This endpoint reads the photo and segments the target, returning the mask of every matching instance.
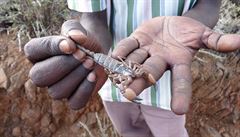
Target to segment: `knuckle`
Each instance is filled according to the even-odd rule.
[[[37,73],[35,68],[34,67],[30,70],[29,75],[29,76],[33,83],[39,87],[43,86],[42,85],[41,82],[39,78],[39,73]]]
[[[72,110],[77,110],[78,108],[70,102],[69,101],[69,105]]]
[[[55,55],[56,55],[60,53],[59,43],[65,39],[63,36],[49,36],[47,37],[43,37],[41,38],[37,41],[39,46],[36,46],[36,51],[39,51],[44,53],[47,54],[52,55],[50,54]],[[39,52],[34,53],[36,54]]]
[[[32,41],[29,41],[24,47],[24,53],[27,55],[29,55],[31,50],[31,47],[30,42]]]
[[[47,50],[48,48],[48,51],[54,55],[56,55],[60,52],[59,45],[58,47],[59,43],[64,39],[61,37],[50,37],[48,40],[46,39],[43,40],[43,45],[44,45]]]
[[[91,59],[86,59],[83,63],[83,65],[85,69],[92,70],[94,66],[94,61]]]
[[[33,82],[33,83],[39,87],[44,87],[48,85],[48,81],[47,77],[48,78],[42,69],[41,70],[38,66],[34,65],[29,72],[29,76],[30,78]]]
[[[187,113],[188,111],[188,107],[181,105],[176,105],[176,104],[171,107],[173,108],[171,108],[174,113],[178,115],[182,115]]]
[[[50,97],[55,100],[58,100],[64,98],[59,94],[58,93],[56,90],[54,90],[50,88],[52,87],[48,88],[48,92]]]
[[[84,31],[85,30],[82,26],[79,21],[75,19],[76,20],[73,19],[71,20],[69,20],[65,22],[62,24],[61,33],[62,34],[66,36],[67,36],[69,31],[73,29]]]
[[[49,95],[52,99],[57,100],[61,99],[61,98],[57,96],[54,92],[50,92],[52,93],[49,93]]]
[[[72,110],[78,110],[84,107],[85,106],[81,103],[76,103],[78,104],[71,102],[73,101],[69,101],[69,105]]]
[[[33,39],[29,41],[24,47],[24,52],[26,57],[30,59],[33,54],[32,52],[33,48],[32,50],[33,46],[34,45],[32,45],[36,39]]]

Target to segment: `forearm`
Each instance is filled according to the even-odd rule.
[[[92,35],[94,36],[101,45],[103,48],[103,52],[106,53],[107,53],[110,48],[112,44],[112,37],[110,32],[108,28],[107,19],[107,14],[105,9],[104,11],[89,13],[79,13],[80,15],[80,22],[83,27]]]
[[[194,19],[198,21],[211,28],[213,28],[216,24],[218,20],[219,16],[219,12],[221,4],[221,0],[198,0],[198,1],[195,7],[184,14],[183,16],[189,17]]]

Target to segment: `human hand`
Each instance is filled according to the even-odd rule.
[[[112,56],[115,58],[122,57],[126,57],[126,61],[130,61],[142,64],[143,68],[155,77],[156,81],[160,78],[166,70],[170,69],[172,73],[172,91],[171,110],[177,114],[183,114],[187,112],[190,104],[192,91],[191,87],[192,81],[190,68],[193,57],[200,48],[208,48],[223,52],[229,52],[240,48],[240,36],[238,35],[230,34],[222,35],[215,32],[201,23],[188,17],[171,16],[167,17],[157,17],[145,22],[132,33],[131,36],[119,42],[117,48],[113,51]],[[124,96],[130,100],[135,98],[135,96],[140,94],[143,90],[151,85],[151,83],[143,78],[136,78],[125,91]]]
[[[98,66],[94,64],[93,60],[87,58],[85,53],[76,48],[75,42],[84,47],[92,51],[98,52],[102,52],[102,48],[92,35],[86,31],[78,21],[74,20],[69,20],[63,24],[60,36],[53,36],[38,38],[33,39],[26,44],[24,48],[25,53],[28,59],[34,64],[30,71],[29,75],[31,79],[37,86],[42,87],[48,87],[49,94],[52,98],[56,99],[60,99],[67,98],[72,109],[78,109],[84,107],[88,100],[94,90],[98,90],[102,86],[106,79],[106,76],[103,69]],[[101,77],[101,79],[97,79],[97,77]]]

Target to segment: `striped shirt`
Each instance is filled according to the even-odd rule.
[[[108,17],[108,22],[114,38],[113,49],[119,41],[127,37],[140,25],[145,21],[157,16],[180,16],[187,11],[193,7],[197,0],[68,0],[68,7],[73,10],[81,12],[94,12],[103,10],[107,9]],[[141,104],[159,107],[161,108],[170,110],[171,92],[171,75],[170,71],[166,71],[159,81],[158,79],[156,84],[144,90],[138,97],[142,99]],[[109,79],[99,92],[102,99],[106,101],[111,101],[128,102],[128,100],[123,97],[118,89],[116,89],[111,83]]]

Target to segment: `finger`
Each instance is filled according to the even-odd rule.
[[[108,78],[106,73],[105,72],[104,68],[102,66],[98,65],[97,64],[94,68],[94,70],[93,70],[96,74],[96,76],[100,79],[97,79],[96,84],[94,91],[99,91],[104,83],[106,82],[107,78]]]
[[[208,29],[203,33],[202,40],[203,42],[208,48],[216,50],[222,52],[228,52],[233,51],[239,49],[240,49],[240,35],[234,34],[222,34],[224,35],[215,32],[212,30]]]
[[[144,49],[140,48],[135,50],[127,56],[126,61],[135,62],[140,64],[144,62],[148,56],[148,52]]]
[[[153,77],[153,79],[157,80],[162,76],[166,69],[167,65],[166,61],[161,58],[162,57],[157,56],[153,56],[151,57],[145,61],[143,65],[143,69],[150,73],[151,77]],[[124,94],[123,94],[127,99],[132,100],[138,95],[146,88],[152,85],[152,82],[147,80],[145,78],[139,77],[141,78],[136,78],[129,86],[126,90]]]
[[[191,86],[192,82],[191,75],[190,67],[191,67],[190,63],[186,64],[178,64],[173,66],[172,71],[172,94],[171,107],[173,112],[180,115],[183,114],[184,114],[188,111],[191,100],[192,90]]]
[[[69,32],[69,31],[74,30],[78,30],[84,35],[88,34],[87,33],[87,32],[82,25],[81,25],[79,20],[67,20],[67,21],[63,23],[61,30],[61,34],[67,37]]]
[[[82,81],[83,80],[85,79],[90,71],[93,67],[94,62],[92,60],[88,59],[87,60],[83,62],[83,64],[76,68],[69,74],[65,77],[56,83],[49,87],[48,92],[49,90],[49,95],[54,99],[58,99],[67,98],[71,96],[72,94],[76,89]]]
[[[57,55],[70,54],[76,50],[75,44],[70,39],[60,36],[48,36],[50,37],[35,38],[30,41],[24,46],[24,50],[25,54],[30,61],[34,63],[38,61],[40,61],[50,57],[53,56]]]
[[[87,79],[84,80],[78,88],[76,92],[71,96],[69,100],[69,104],[72,109],[80,109],[84,107],[87,103],[94,89],[96,82],[95,83],[96,79],[96,74],[93,72],[92,72],[88,75]]]
[[[62,35],[63,35],[70,38],[71,39],[75,42],[88,49],[95,52],[99,52],[101,51],[100,46],[97,41],[90,33],[85,30],[78,20],[67,20],[62,26]]]
[[[36,86],[43,87],[48,86],[53,84],[64,77],[65,76],[75,68],[82,63],[76,59],[71,55],[62,55],[60,56],[56,56],[52,57],[40,62],[36,63],[31,69],[29,73],[29,75],[34,84],[38,85]]]
[[[125,57],[133,51],[133,50],[138,48],[139,46],[139,44],[137,40],[132,37],[128,37],[128,38],[122,40],[117,44],[117,48],[113,50],[115,51],[112,52],[112,57],[117,59],[120,55],[120,57]]]

